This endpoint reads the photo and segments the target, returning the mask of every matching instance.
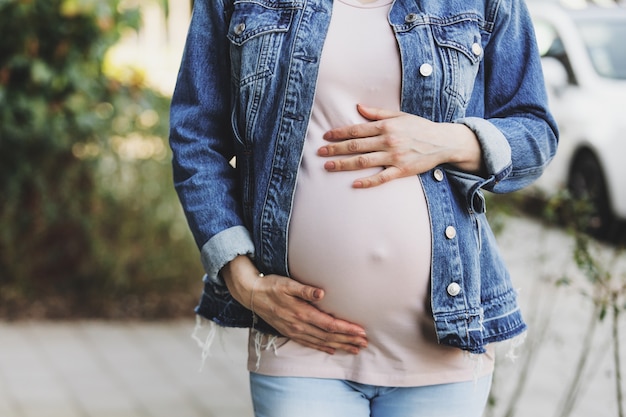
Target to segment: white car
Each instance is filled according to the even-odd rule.
[[[588,227],[591,234],[605,238],[612,238],[626,218],[626,8],[615,4],[610,7],[583,3],[576,8],[569,8],[559,3],[538,0],[527,2],[533,18],[542,59],[551,108],[560,128],[560,143],[555,159],[535,186],[546,198],[563,189],[568,189],[575,198],[587,200],[591,204],[592,214]]]

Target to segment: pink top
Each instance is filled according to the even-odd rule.
[[[249,339],[249,370],[269,375],[335,378],[382,386],[418,386],[469,380],[493,371],[493,356],[489,354],[480,362],[458,349],[437,344],[429,302],[431,239],[429,216],[421,183],[418,176],[399,179],[372,189],[354,189],[351,185],[355,179],[376,172],[379,168],[362,171],[328,173],[323,167],[326,159],[316,155],[317,149],[326,142],[321,138],[328,129],[366,121],[356,110],[357,103],[389,109],[399,109],[401,71],[398,47],[386,17],[392,0],[376,0],[362,3],[358,0],[336,0],[327,38],[321,58],[316,95],[302,157],[289,231],[289,266],[292,277],[302,282],[323,288],[326,295],[319,308],[337,317],[360,324],[366,329],[370,345],[356,356],[341,352],[331,355],[301,346],[284,338],[277,340],[277,349],[262,350],[260,361],[255,350],[254,336]]]

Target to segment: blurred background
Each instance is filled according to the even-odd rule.
[[[200,293],[202,273],[198,254],[172,186],[168,134],[168,111],[193,2],[185,0],[0,0],[0,416],[251,416],[245,369],[245,332],[228,332],[204,374],[196,374],[199,354],[188,337],[193,328],[193,308]],[[562,130],[559,154],[540,182],[524,192],[508,196],[488,196],[489,216],[517,286],[530,329],[516,361],[501,360],[498,366],[487,416],[624,417],[624,312],[626,308],[626,185],[624,101],[626,97],[626,7],[614,0],[529,0],[542,56],[551,106]],[[502,359],[511,351],[504,346]]]
[[[172,187],[169,147],[167,143],[169,100],[175,81],[189,19],[191,2],[179,0],[0,0],[0,316],[8,319],[21,318],[126,317],[158,318],[191,312],[202,273],[196,247],[192,242]]]

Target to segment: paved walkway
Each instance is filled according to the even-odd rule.
[[[184,321],[151,323],[82,321],[68,322],[0,323],[0,417],[252,417],[245,366],[246,331],[229,330],[217,338],[202,372],[198,372],[200,365],[200,350],[190,336],[195,323],[192,317]],[[516,284],[521,289],[520,296],[531,331],[520,357],[515,363],[506,360],[501,350],[493,391],[495,406],[485,417],[505,416],[513,398],[518,398],[515,417],[553,417],[572,377],[590,316],[591,303],[579,293],[587,288],[576,277],[576,269],[571,260],[571,242],[565,234],[544,228],[528,220],[510,220],[499,240]],[[612,362],[609,318],[597,327],[587,370],[584,374],[572,417],[614,417],[618,415],[615,391],[615,368]],[[564,276],[573,278],[574,286],[557,288],[553,281]],[[623,361],[626,356],[626,319],[620,325]],[[515,393],[517,381],[527,371],[527,383],[521,393]],[[623,258],[618,265],[626,281],[626,266]],[[535,352],[527,363],[525,354]]]
[[[221,338],[228,350],[220,348],[218,339],[201,373],[200,351],[190,336],[194,324],[192,320],[183,322],[155,323],[112,323],[100,322],[0,324],[0,417],[219,417],[252,417],[245,368],[245,332],[231,331]]]

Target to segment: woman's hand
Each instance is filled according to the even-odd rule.
[[[326,157],[343,156],[348,157],[325,162],[324,166],[327,171],[346,171],[377,167],[383,167],[382,171],[372,176],[356,179],[353,183],[354,188],[367,188],[379,185],[398,178],[420,174],[442,164],[450,164],[463,171],[475,173],[480,172],[482,165],[482,152],[475,134],[466,125],[451,123],[438,123],[407,113],[358,105],[357,109],[362,116],[371,121],[365,123],[337,128],[329,131],[324,135],[324,139],[334,143],[321,147],[317,155]]]
[[[233,297],[243,305],[250,309],[283,335],[305,346],[332,354],[338,349],[357,355],[362,348],[368,347],[364,329],[360,326],[334,317],[319,310],[310,303],[322,300],[325,292],[321,289],[301,284],[292,279],[275,275],[260,276],[248,257],[240,255],[222,269],[222,275]]]

